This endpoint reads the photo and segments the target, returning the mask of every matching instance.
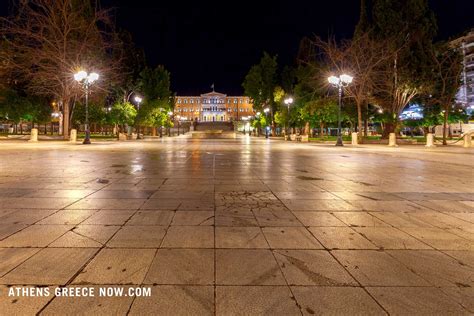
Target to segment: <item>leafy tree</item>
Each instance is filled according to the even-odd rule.
[[[455,97],[460,85],[460,79],[462,68],[462,55],[457,49],[453,49],[448,43],[441,42],[436,44],[433,48],[431,57],[433,66],[430,78],[432,83],[430,91],[430,98],[428,98],[429,103],[440,105],[443,110],[443,145],[448,145],[446,140],[450,113],[455,101]],[[456,110],[454,115],[457,115]]]
[[[102,104],[96,102],[92,102],[88,104],[88,115],[90,124],[99,124],[106,123],[106,113]],[[85,122],[85,103],[77,103],[74,108],[74,112],[73,121],[75,125],[84,124]]]
[[[110,112],[111,121],[115,124],[121,126],[122,130],[125,130],[125,126],[130,126],[134,123],[137,112],[136,108],[129,102],[116,102],[113,106]]]
[[[146,125],[153,128],[153,135],[157,135],[154,133],[156,132],[156,128],[167,127],[172,127],[173,125],[166,109],[161,107],[155,107],[153,108],[147,112],[147,115],[144,120],[145,125]]]
[[[338,114],[338,107],[337,103],[334,99],[330,98],[323,98],[311,101],[306,104],[308,112],[310,113],[311,120],[314,125],[319,125],[320,129],[320,134],[322,137],[324,129],[328,124],[332,123],[337,122]]]
[[[429,9],[428,0],[374,0],[372,9],[373,35],[376,40],[383,40],[389,43],[393,58],[384,63],[375,80],[379,83],[374,95],[376,101],[390,116],[390,120],[385,125],[383,137],[386,137],[397,128],[399,115],[412,100],[426,89],[426,80],[431,68],[431,60],[430,56],[432,41],[437,29],[436,22],[433,12]]]
[[[153,69],[151,68],[145,68],[140,74],[139,82],[138,84],[140,92],[142,93],[144,98],[144,102],[155,102],[159,100],[167,100],[171,96],[170,85],[170,73],[161,65],[160,65]]]
[[[251,67],[243,82],[242,86],[244,90],[245,95],[250,97],[253,101],[254,110],[262,111],[264,107],[268,106],[272,107],[272,112],[275,110],[274,105],[274,93],[277,82],[277,56],[271,56],[265,52],[259,63]]]
[[[0,32],[3,40],[7,42],[6,49],[0,52],[3,80],[9,83],[16,81],[24,84],[28,94],[41,96],[54,99],[62,106],[64,114],[64,137],[68,138],[70,112],[75,97],[81,94],[81,86],[71,78],[75,72],[81,69],[98,72],[101,77],[93,88],[104,91],[109,89],[112,83],[121,80],[121,53],[122,47],[115,33],[108,11],[104,9],[100,9],[89,0],[84,1],[68,0],[31,0],[29,1],[19,1],[13,16],[6,18],[1,18]]]

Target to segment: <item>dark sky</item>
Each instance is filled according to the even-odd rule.
[[[334,34],[339,38],[351,36],[359,15],[359,0],[295,0],[285,1],[247,0],[235,1],[231,0],[211,1],[147,0],[101,0],[103,7],[114,7],[118,26],[127,29],[132,33],[136,45],[144,48],[149,66],[163,64],[172,74],[172,87],[179,95],[204,93],[210,90],[210,85],[214,82],[217,91],[229,94],[237,94],[242,93],[241,83],[250,66],[258,62],[263,51],[278,55],[279,65],[293,64],[300,39],[304,36]],[[438,20],[439,38],[444,39],[460,33],[474,26],[474,0],[429,0]],[[0,0],[0,13],[5,14],[8,0]]]

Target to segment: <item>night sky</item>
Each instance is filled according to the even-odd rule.
[[[149,66],[163,64],[172,74],[172,89],[180,95],[192,95],[208,92],[213,81],[217,91],[233,95],[242,93],[241,83],[250,66],[258,62],[263,51],[278,55],[279,65],[293,64],[300,39],[304,36],[335,34],[338,38],[351,37],[359,15],[359,0],[321,1],[314,0],[272,1],[254,0],[228,1],[128,0],[101,0],[103,7],[114,7],[117,25],[131,32],[137,46],[144,49]],[[474,0],[431,0],[431,6],[437,16],[439,39],[446,39],[474,27]],[[1,0],[0,13],[5,16],[8,6],[8,1]]]

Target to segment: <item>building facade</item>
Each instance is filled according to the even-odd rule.
[[[469,112],[474,111],[474,28],[468,34],[453,41],[452,40],[452,44],[460,48],[463,55],[463,59],[462,84],[456,98],[458,103],[462,104],[465,109]]]
[[[177,96],[175,99],[174,115],[179,116],[181,120],[207,122],[239,121],[246,117],[253,116],[254,114],[252,103],[249,97],[243,96],[230,96],[214,91],[196,96]]]

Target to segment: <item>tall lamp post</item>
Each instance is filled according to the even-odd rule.
[[[99,75],[98,74],[94,72],[89,74],[85,71],[80,71],[75,74],[74,75],[74,79],[78,82],[84,87],[85,93],[85,137],[83,143],[84,144],[91,144],[90,137],[89,117],[88,112],[88,98],[90,85],[94,82],[99,79]]]
[[[269,113],[270,109],[268,108],[266,108],[262,111],[264,111],[266,119],[268,120],[268,111]],[[269,128],[268,125],[265,127],[265,137],[267,138],[269,137],[268,132],[269,132]],[[267,120],[267,125],[268,123],[268,122]]]
[[[353,78],[352,76],[345,74],[343,74],[338,77],[334,76],[330,76],[328,79],[328,82],[335,87],[338,88],[339,105],[338,112],[338,136],[336,144],[336,146],[343,146],[343,144],[341,132],[341,116],[342,102],[342,98],[343,88],[346,87],[352,82]]]
[[[289,127],[290,110],[290,107],[294,100],[292,99],[294,98],[289,97],[284,100],[284,102],[287,106],[288,112],[287,111],[288,115],[288,118],[287,116],[288,120],[287,119],[288,123],[288,127],[285,127],[285,132],[287,136],[288,134],[288,130],[287,130]]]
[[[171,121],[172,121],[173,112],[171,111],[170,111],[167,113]],[[171,137],[171,125],[168,129],[168,137]]]
[[[143,100],[140,96],[135,96],[135,98],[134,99],[137,104],[137,113],[140,109],[140,105]],[[136,125],[137,133],[137,139],[140,139],[140,131],[139,124],[137,121],[137,127]]]

